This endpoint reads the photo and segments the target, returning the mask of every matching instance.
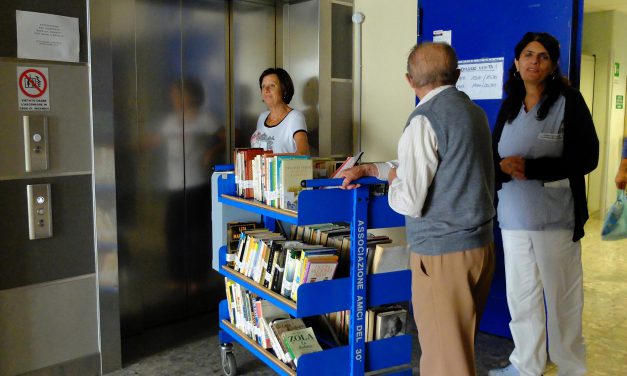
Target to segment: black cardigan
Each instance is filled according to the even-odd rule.
[[[578,90],[568,87],[561,93],[565,98],[564,123],[564,144],[562,156],[558,158],[552,157],[546,157],[535,159],[525,159],[525,174],[528,179],[548,181],[555,181],[568,178],[574,201],[574,210],[575,226],[572,240],[576,241],[584,236],[584,225],[588,218],[584,176],[594,170],[598,164],[599,144],[592,118],[584,99]],[[499,165],[501,159],[498,153],[498,146],[506,120],[509,106],[521,107],[522,103],[512,103],[506,99],[500,109],[494,129],[492,141],[495,175],[495,187],[496,191],[501,189],[502,184],[511,180],[511,176],[502,172]]]

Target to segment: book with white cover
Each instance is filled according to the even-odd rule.
[[[409,269],[409,252],[408,247],[404,244],[399,244],[389,243],[387,244],[377,244],[374,250],[374,253],[372,261],[372,268],[371,273],[375,274]]]

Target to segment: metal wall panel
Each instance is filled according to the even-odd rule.
[[[133,300],[139,300],[142,306],[141,319],[143,328],[150,327],[183,318],[185,314],[186,294],[186,275],[184,259],[184,190],[185,182],[183,174],[185,170],[183,134],[173,127],[183,123],[171,124],[182,113],[178,112],[182,98],[181,93],[172,88],[181,81],[181,19],[180,2],[167,2],[152,0],[143,0],[135,2],[135,54],[136,80],[125,85],[136,85],[137,124],[131,124],[129,130],[117,127],[115,131],[135,133],[129,144],[116,144],[116,148],[130,147],[130,160],[118,160],[116,174],[118,185],[128,184],[131,194],[126,200],[119,199],[118,204],[131,207],[133,211],[117,217],[125,236],[120,238],[121,266],[129,269],[137,283],[133,288],[130,284],[123,285],[120,293],[125,303],[127,293],[133,292]]]
[[[94,225],[93,220],[91,175],[76,175],[74,176],[54,177],[0,181],[0,208],[2,208],[2,217],[0,226],[0,290],[65,278],[95,273],[94,244]],[[29,241],[26,192],[26,184],[51,184],[53,233],[52,238],[33,240]]]
[[[19,375],[33,370],[54,368],[54,365],[74,359],[99,357],[96,289],[96,276],[91,275],[30,286],[0,291],[0,356],[0,375]],[[90,361],[81,375],[98,375],[99,364]],[[55,374],[48,371],[40,374],[51,375]],[[66,367],[68,373],[74,367]]]
[[[112,52],[112,79],[114,159],[116,209],[117,241],[117,268],[119,288],[119,314],[121,333],[136,333],[142,330],[142,307],[140,275],[131,268],[133,262],[132,245],[138,242],[135,228],[138,224],[139,219],[135,205],[137,176],[135,172],[137,162],[135,154],[138,141],[137,120],[137,95],[135,57],[135,2],[124,0],[111,0],[110,19],[104,20],[99,19],[99,23],[111,23],[110,41]]]
[[[319,147],[319,116],[318,107],[319,85],[319,29],[319,0],[311,0],[298,3],[283,6],[283,52],[283,65],[293,79],[295,90],[295,94],[289,106],[302,111],[305,116],[308,132],[311,155],[317,155]]]
[[[117,213],[116,206],[115,179],[113,100],[113,55],[111,45],[112,24],[111,19],[111,0],[91,0],[89,6],[90,19],[91,75],[93,88],[92,93],[94,161],[95,200],[97,249],[99,316],[101,359],[101,368],[103,375],[122,367],[121,354],[120,317],[118,270]]]
[[[90,173],[92,168],[91,151],[91,132],[89,98],[88,67],[83,64],[73,64],[0,58],[0,109],[3,125],[0,129],[0,180],[28,177],[55,176],[76,173]],[[24,134],[22,122],[22,115],[48,116],[49,169],[45,171],[33,172],[25,172],[24,143]],[[18,87],[17,67],[48,67],[48,84],[50,111],[30,112],[19,111],[17,93]]]
[[[332,81],[331,86],[331,93],[333,100],[331,106],[331,116],[333,123],[331,130],[331,137],[333,141],[331,148],[331,153],[344,155],[351,154],[353,149],[353,116],[352,109],[353,87],[352,81]]]
[[[332,6],[332,37],[332,77],[342,79],[352,79],[353,61],[353,24],[351,19],[353,11],[353,7],[335,3],[330,6]]]
[[[250,147],[250,137],[254,132],[258,115],[267,109],[261,99],[259,84],[259,76],[267,67],[275,67],[276,63],[275,54],[276,36],[275,5],[244,1],[234,1],[232,5],[231,46],[232,80],[232,89],[233,95],[231,107],[235,132],[235,147]]]
[[[184,116],[185,180],[185,261],[188,272],[187,305],[187,316],[217,308],[218,303],[224,295],[224,280],[219,274],[212,271],[211,265],[212,253],[210,176],[213,165],[227,163],[229,152],[227,145],[227,112],[228,108],[226,66],[227,13],[228,9],[226,2],[222,1],[191,0],[183,2],[182,17],[182,68],[183,86],[191,94],[196,86],[203,100],[196,109],[190,102],[184,106],[188,109]]]

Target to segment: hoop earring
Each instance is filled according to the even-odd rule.
[[[521,79],[519,72],[520,71],[515,71],[513,74],[514,78],[519,79]]]

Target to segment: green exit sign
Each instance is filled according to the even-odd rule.
[[[616,109],[623,109],[624,107],[624,99],[623,95],[617,95],[616,98]]]

